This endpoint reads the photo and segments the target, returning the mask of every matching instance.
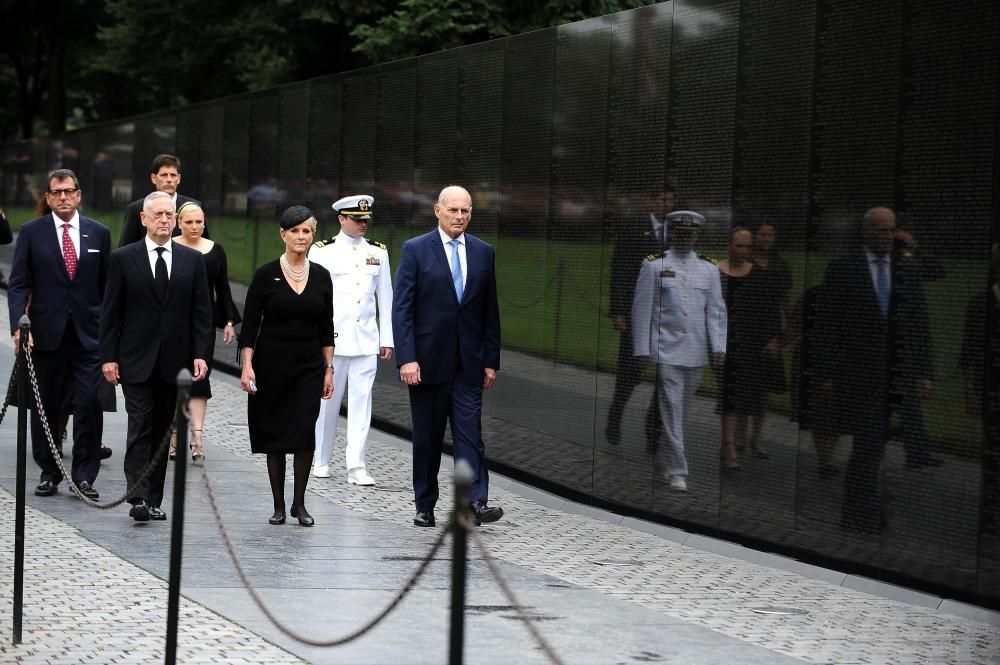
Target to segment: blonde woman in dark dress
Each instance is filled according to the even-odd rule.
[[[316,221],[309,209],[303,206],[291,206],[280,217],[280,234],[286,248],[279,258],[258,268],[248,289],[245,305],[245,317],[239,338],[243,368],[240,387],[248,393],[248,422],[252,453],[265,453],[274,506],[270,524],[283,524],[285,520],[284,483],[287,453],[293,454],[294,492],[290,515],[303,526],[312,526],[314,521],[305,508],[304,498],[315,446],[315,424],[321,404],[315,398],[330,399],[333,392],[333,350],[334,340],[331,275],[323,266],[308,261],[307,252],[314,239]]]
[[[214,327],[223,329],[223,340],[226,345],[232,344],[236,337],[234,325],[241,320],[232,296],[228,276],[227,258],[223,247],[217,242],[203,237],[205,228],[205,214],[201,206],[193,202],[187,202],[178,209],[177,217],[180,233],[173,241],[203,253],[208,277]],[[191,453],[193,461],[199,461],[205,458],[203,443],[203,430],[208,400],[211,396],[210,377],[203,381],[192,383],[189,404],[191,418]],[[207,359],[210,373],[213,358]]]

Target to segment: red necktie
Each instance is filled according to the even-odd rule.
[[[64,259],[68,275],[70,280],[74,279],[78,263],[78,259],[75,248],[70,235],[69,230],[71,226],[69,223],[63,223],[62,243]]]

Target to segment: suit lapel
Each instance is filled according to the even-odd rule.
[[[448,282],[451,286],[451,292],[457,304],[458,298],[451,276],[451,269],[448,258],[448,255],[444,247],[439,231],[437,229],[430,234],[429,240],[431,247],[431,252],[435,258],[440,268],[446,276]]]
[[[79,249],[77,273],[79,273],[85,262],[89,264],[90,261],[88,249],[90,249],[94,242],[93,233],[94,229],[90,219],[80,216],[80,230]]]
[[[54,224],[55,216],[50,214],[49,217],[49,223],[45,229],[42,241],[43,245],[52,256],[53,260],[59,267],[60,273],[67,282],[69,278],[62,252],[60,242],[56,237],[60,237],[61,230],[53,234],[55,228]]]
[[[177,278],[185,269],[187,259],[186,255],[178,251],[178,245],[171,240],[171,244],[172,264],[170,272],[170,278],[168,281],[168,288],[164,298],[164,303],[171,298]]]
[[[158,300],[144,240],[141,240],[129,246],[136,248],[130,253],[136,270],[146,284],[153,298]]]

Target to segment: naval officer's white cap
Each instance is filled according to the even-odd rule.
[[[374,197],[367,195],[355,195],[343,197],[332,204],[332,209],[341,215],[355,219],[369,219],[373,218]]]

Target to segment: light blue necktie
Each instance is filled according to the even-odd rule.
[[[889,276],[888,261],[885,259],[877,259],[878,266],[877,283],[877,297],[880,311],[883,317],[887,317],[889,310],[890,295]]]
[[[452,277],[458,301],[461,302],[463,295],[463,280],[459,252],[459,248],[460,242],[456,238],[448,242],[452,246],[451,267]]]

